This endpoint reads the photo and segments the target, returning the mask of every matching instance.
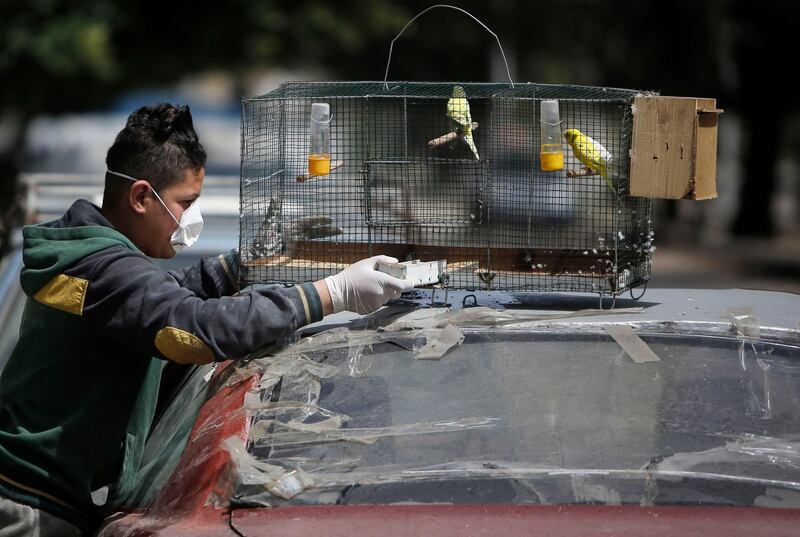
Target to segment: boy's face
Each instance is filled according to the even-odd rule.
[[[171,236],[177,227],[175,220],[180,221],[182,215],[201,194],[205,173],[204,167],[197,171],[190,169],[185,170],[183,178],[158,193],[164,203],[164,205],[150,192],[147,202],[146,218],[142,219],[148,228],[140,235],[137,245],[145,254],[151,257],[168,259],[174,257],[175,252],[170,243]],[[175,219],[164,209],[165,204]]]

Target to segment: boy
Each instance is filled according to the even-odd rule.
[[[60,220],[24,228],[22,286],[28,297],[18,342],[0,378],[0,537],[23,535],[78,535],[92,527],[105,512],[124,503],[131,490],[154,411],[164,359],[183,364],[240,358],[330,313],[345,310],[368,313],[411,287],[410,283],[375,271],[377,261],[397,262],[384,256],[363,260],[324,280],[283,289],[265,289],[237,295],[238,254],[235,250],[186,269],[165,272],[148,258],[169,258],[195,241],[203,224],[196,202],[202,191],[206,154],[195,133],[189,108],[163,104],[134,111],[108,152],[104,196],[101,210],[84,199],[76,201]],[[93,503],[91,492],[109,485],[108,501],[101,507]]]

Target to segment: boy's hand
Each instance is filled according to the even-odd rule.
[[[398,263],[397,259],[386,256],[375,256],[357,262],[337,274],[324,279],[331,297],[334,313],[345,310],[363,314],[371,313],[390,300],[398,297],[404,292],[413,288],[413,283],[408,280],[399,279],[376,270],[377,263]]]

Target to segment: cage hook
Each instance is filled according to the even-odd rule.
[[[646,281],[643,286],[641,294],[637,297],[634,297],[633,292],[633,288],[630,289],[630,294],[632,299],[636,301],[637,301],[643,297],[647,290],[647,288],[649,281]]]
[[[463,299],[462,303],[462,307],[465,308],[475,307],[478,305],[477,296],[474,294],[467,294]],[[468,304],[468,299],[472,299],[470,304]]]
[[[442,4],[436,4],[425,9],[413,17],[400,31],[391,42],[387,62],[384,79],[384,89],[388,91],[388,74],[391,61],[394,43],[415,20],[427,12],[438,7],[454,9],[465,14],[473,19],[479,24],[496,39],[501,55],[505,65],[507,74],[511,88],[515,87],[511,76],[510,71],[506,57],[498,36],[479,19],[464,9],[452,5]]]

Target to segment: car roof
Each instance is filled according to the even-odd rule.
[[[730,315],[750,315],[760,327],[778,329],[783,332],[800,336],[800,295],[785,292],[739,289],[697,289],[663,288],[647,290],[638,301],[625,296],[601,299],[597,294],[476,292],[436,290],[434,299],[438,302],[446,299],[454,310],[476,305],[517,312],[558,313],[585,310],[608,309],[609,313],[592,312],[591,323],[640,323],[705,323],[729,326],[735,335]],[[428,307],[431,302],[428,292],[419,293],[417,298],[385,308],[372,316],[365,317],[349,312],[343,312],[326,317],[323,321],[310,325],[303,330],[308,334],[336,326],[348,325],[391,315],[396,316],[416,306]],[[562,322],[575,324],[588,321],[588,317],[576,316]],[[410,316],[426,315],[424,310],[407,311]]]

